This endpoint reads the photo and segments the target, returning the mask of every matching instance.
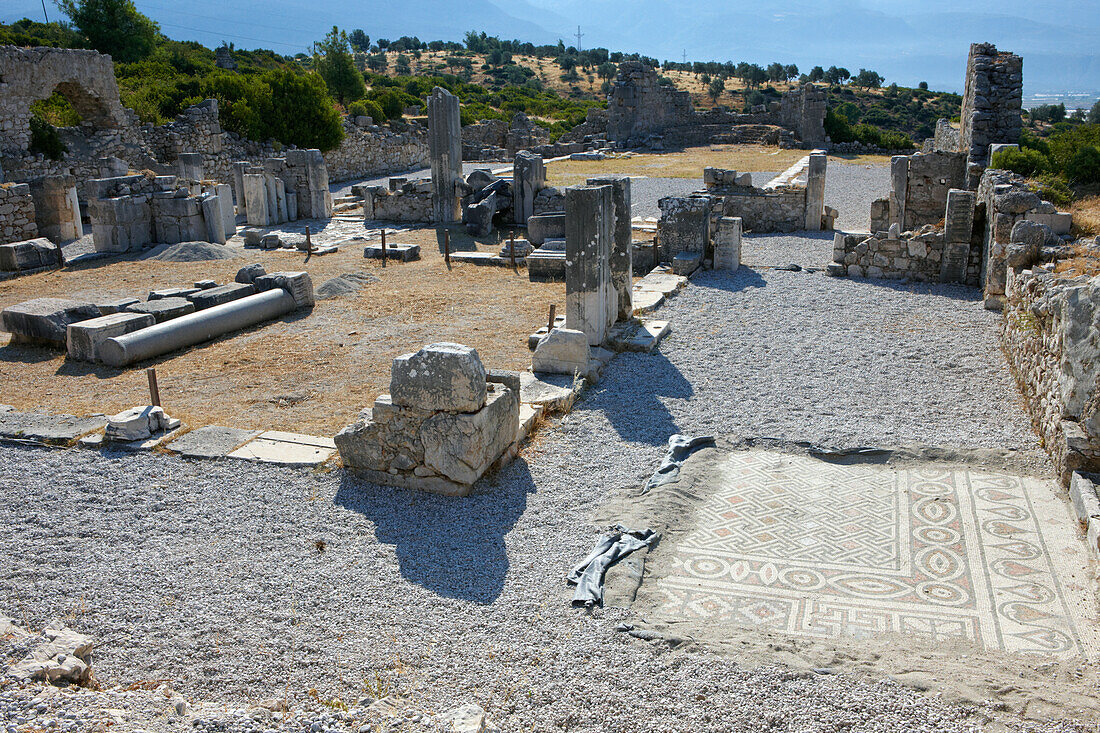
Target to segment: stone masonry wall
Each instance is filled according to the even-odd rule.
[[[656,70],[640,62],[634,61],[624,61],[619,66],[618,74],[612,85],[608,100],[608,139],[625,142],[659,132],[665,128],[687,121],[693,113],[690,96],[687,92],[660,85]]]
[[[1100,278],[1061,280],[1043,270],[1026,270],[1013,277],[1006,300],[1000,334],[1004,353],[1044,447],[1051,455],[1065,483],[1073,471],[1100,471],[1100,390],[1096,389],[1100,354]]]
[[[4,244],[32,239],[38,237],[38,230],[35,220],[35,207],[29,184],[0,184],[0,244]]]
[[[1021,113],[1022,103],[1022,59],[1013,53],[999,52],[993,44],[978,43],[970,45],[966,81],[961,113],[961,126],[958,149],[968,154],[968,188],[974,189],[989,161],[989,145],[995,143],[1018,143],[1022,127]]]

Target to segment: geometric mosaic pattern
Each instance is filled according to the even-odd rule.
[[[716,469],[715,490],[698,510],[695,528],[673,550],[671,570],[654,585],[660,616],[672,619],[703,619],[812,637],[864,636],[892,632],[920,635],[930,642],[963,638],[991,649],[1052,655],[1095,657],[1098,647],[1089,558],[1063,502],[1055,496],[1051,483],[1004,474],[935,468],[897,470],[879,466],[841,466],[807,457],[766,452],[731,453]]]

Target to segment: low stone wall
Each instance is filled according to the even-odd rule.
[[[345,121],[345,139],[339,147],[324,155],[331,183],[361,178],[380,176],[412,169],[426,168],[430,164],[427,128],[415,123],[409,123],[406,129],[398,130],[375,126],[362,128]]]
[[[1023,395],[1035,429],[1067,486],[1072,471],[1100,471],[1100,391],[1097,384],[1100,364],[1100,277],[1061,280],[1048,271],[1036,269],[1013,275],[1005,304],[1000,336],[1006,359]]]
[[[33,239],[38,236],[38,228],[36,224],[34,201],[28,184],[0,184],[0,244],[5,244]]]
[[[945,235],[943,230],[928,226],[913,234],[907,233],[894,238],[887,232],[879,232],[869,237],[865,234],[836,233],[834,241],[833,262],[843,266],[843,271],[833,268],[829,271],[833,274],[872,278],[895,279],[905,279],[923,282],[939,282],[943,280],[942,262],[945,248]],[[971,247],[967,262],[965,284],[977,285],[980,268],[980,247]]]
[[[398,190],[392,191],[383,186],[352,186],[352,193],[362,199],[365,219],[370,220],[401,222],[433,222],[432,195],[431,181],[413,181],[404,183]]]

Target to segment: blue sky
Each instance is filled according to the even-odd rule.
[[[551,43],[562,37],[570,45],[579,24],[584,35],[581,44],[642,53],[662,59],[705,60],[796,63],[803,71],[816,64],[874,69],[903,86],[927,80],[933,88],[960,91],[969,42],[989,41],[1025,56],[1025,92],[1100,91],[1100,51],[1094,37],[1100,22],[1100,3],[1065,0],[918,0],[785,0],[781,3],[704,0],[435,0],[340,0],[308,2],[289,0],[136,0],[138,8],[158,21],[168,36],[216,45],[225,39],[245,48],[266,47],[285,54],[305,50],[334,24],[346,28],[362,28],[373,38],[415,35],[423,39],[459,40],[467,30],[482,30],[502,37]],[[0,22],[24,17],[43,18],[41,0],[3,0],[0,4]],[[61,13],[47,0],[47,11],[55,18]]]

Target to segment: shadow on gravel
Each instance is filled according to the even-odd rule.
[[[681,432],[670,412],[660,398],[689,399],[694,393],[692,385],[668,359],[657,350],[649,354],[621,355],[610,367],[614,371],[621,361],[624,368],[628,362],[634,373],[626,374],[608,371],[596,392],[576,406],[575,410],[592,410],[601,411],[623,441],[659,446],[665,446],[670,435]]]
[[[983,300],[981,288],[957,284],[930,283],[872,278],[863,278],[849,277],[843,278],[855,283],[873,286],[893,291],[937,296],[962,301],[968,301],[981,305]]]
[[[691,280],[691,286],[711,288],[731,292],[736,292],[752,288],[759,288],[767,286],[767,280],[757,271],[746,265],[742,265],[734,272],[719,270],[711,270],[699,273],[693,276]]]
[[[501,593],[509,566],[504,538],[526,509],[528,495],[536,489],[525,460],[521,456],[503,469],[478,483],[473,494],[464,498],[447,497],[377,485],[344,474],[334,500],[337,506],[361,515],[375,525],[375,535],[379,542],[393,546],[404,579],[441,596],[483,604],[491,604]]]

